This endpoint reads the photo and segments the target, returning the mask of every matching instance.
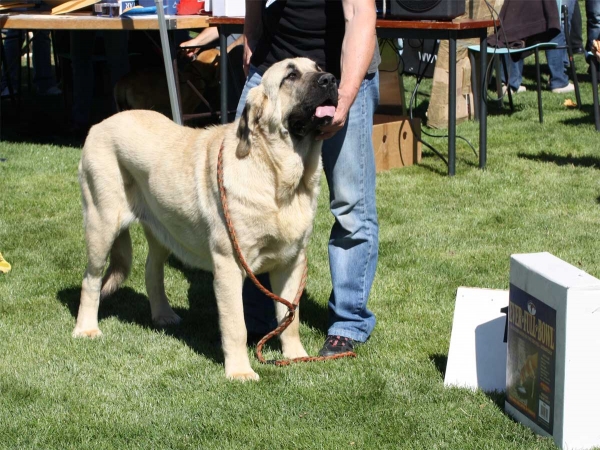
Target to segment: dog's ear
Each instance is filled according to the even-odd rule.
[[[263,110],[263,104],[266,99],[263,88],[260,84],[259,86],[251,89],[247,96],[246,103],[238,124],[237,137],[239,141],[236,151],[237,158],[244,158],[250,153],[250,149],[252,145],[252,136],[261,118]]]

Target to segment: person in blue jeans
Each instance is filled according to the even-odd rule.
[[[585,6],[587,21],[586,25],[587,31],[587,36],[585,49],[588,53],[592,51],[592,44],[594,40],[600,40],[600,0],[585,0]]]
[[[366,342],[375,326],[375,315],[366,307],[375,274],[378,256],[378,223],[375,196],[375,165],[371,134],[375,109],[379,101],[379,76],[377,70],[380,60],[375,31],[376,12],[373,0],[270,0],[266,1],[246,0],[244,63],[248,76],[238,107],[237,116],[241,116],[248,91],[259,83],[266,69],[284,58],[302,56],[314,59],[322,69],[335,75],[339,86],[339,101],[332,124],[324,129],[318,138],[323,140],[322,156],[324,169],[330,192],[330,209],[335,219],[329,239],[329,258],[332,286],[328,304],[329,316],[328,335],[319,355],[328,356],[352,350],[355,342]],[[272,302],[246,283],[244,294],[244,307],[249,334],[263,334],[275,327],[273,322],[262,319],[266,314],[274,318]]]
[[[37,30],[32,32],[32,52],[33,74],[33,83],[39,95],[60,95],[62,92],[58,87],[51,60],[51,39],[49,30]],[[24,32],[21,30],[12,29],[2,30],[5,55],[7,68],[3,69],[2,78],[0,85],[0,90],[3,97],[9,95],[8,83],[10,82],[13,92],[17,93],[20,86],[17,86],[18,74],[21,64],[21,50],[19,45],[24,38]]]
[[[552,93],[566,93],[574,91],[574,86],[569,80],[566,69],[569,63],[566,49],[557,49],[555,50],[546,50],[546,56],[550,77],[548,88]],[[524,86],[521,87],[523,70],[523,60],[514,61],[507,55],[504,56],[506,62],[509,74],[509,82],[508,84],[513,92],[522,92],[526,90]],[[555,43],[559,46],[566,46],[566,39],[561,20],[561,32],[549,42]],[[575,6],[575,0],[563,0],[562,4],[567,5],[569,18],[570,23]],[[502,79],[505,84],[506,82],[504,75],[502,73]],[[594,3],[599,3],[599,0],[595,0]]]

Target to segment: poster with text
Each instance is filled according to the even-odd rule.
[[[553,434],[555,384],[556,336],[556,311],[552,308],[519,288],[511,284],[509,292],[509,301],[507,347],[507,401],[514,407],[543,429],[549,433]]]

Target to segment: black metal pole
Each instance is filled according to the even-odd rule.
[[[600,132],[600,111],[598,91],[598,61],[596,60],[595,55],[591,55],[590,66],[591,76],[592,82],[593,102],[595,125],[596,130]]]
[[[540,69],[539,54],[539,50],[537,46],[535,49],[536,77],[537,87],[538,105],[539,122],[543,124],[543,108],[542,104],[541,85],[541,76]]]
[[[456,36],[452,32],[449,38],[449,83],[448,120],[448,176],[455,176],[456,142]]]
[[[220,80],[221,78],[220,88],[221,96],[220,94],[221,124],[228,124],[228,102],[227,95],[228,91],[227,86],[228,79],[227,78],[228,70],[227,66],[228,62],[227,47],[227,30],[225,25],[219,26],[220,50]]]
[[[486,82],[487,60],[487,33],[485,29],[480,39],[480,73],[481,71],[480,92],[479,137],[479,165],[480,169],[484,169],[486,165],[487,155],[487,89]]]

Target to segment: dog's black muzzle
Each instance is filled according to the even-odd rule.
[[[290,113],[288,117],[288,121],[289,131],[293,134],[302,137],[324,126],[331,124],[335,110],[338,103],[338,88],[336,79],[331,73],[315,72],[311,77],[307,84],[303,101],[294,108]]]

